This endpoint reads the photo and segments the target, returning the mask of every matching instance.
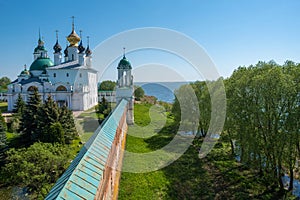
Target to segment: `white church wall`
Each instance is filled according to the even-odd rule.
[[[84,110],[83,107],[83,96],[82,94],[78,94],[74,93],[76,94],[73,93],[72,98],[72,110],[78,111],[79,110]]]
[[[55,84],[59,82],[63,82],[73,84],[75,82],[76,78],[76,77],[78,70],[68,70],[61,69],[57,70],[48,70],[49,78],[50,82],[53,84]]]

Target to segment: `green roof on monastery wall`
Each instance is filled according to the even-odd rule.
[[[56,183],[47,196],[45,200],[52,200],[57,199],[61,200],[68,199],[94,199],[101,181],[102,181],[105,167],[110,151],[112,147],[116,132],[120,121],[124,112],[126,111],[127,101],[123,99],[117,106],[114,110],[110,115],[98,128],[93,135],[81,150],[77,156],[72,162],[69,167]]]

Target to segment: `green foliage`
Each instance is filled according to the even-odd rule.
[[[12,120],[9,130],[11,132],[12,132],[16,133],[20,131],[20,125],[22,116],[24,113],[24,112],[26,105],[20,93],[19,92],[18,98],[14,106]]]
[[[135,100],[140,101],[142,97],[143,98],[144,97],[144,93],[145,93],[143,89],[141,88],[143,87],[138,86],[134,86],[134,94]]]
[[[14,133],[18,133],[20,129],[20,122],[21,124],[20,118],[22,118],[18,115],[13,115],[12,118],[12,120],[8,131]]]
[[[55,127],[56,127],[59,120],[59,111],[56,101],[55,103],[50,95],[49,95],[45,103],[41,106],[39,110],[37,130],[38,132],[37,140],[39,140],[43,142],[47,142],[51,143],[60,141],[61,140],[60,135],[57,135]],[[53,128],[52,126],[55,124],[57,124]],[[56,136],[59,138],[54,138]],[[65,141],[61,142],[64,143],[64,142]]]
[[[172,109],[173,105],[171,103],[163,102],[164,101],[159,101],[158,104],[164,107],[165,111],[169,113],[173,110]]]
[[[30,192],[38,192],[37,196],[44,197],[48,193],[51,188],[52,184],[58,179],[67,167],[69,165],[71,156],[70,153],[70,148],[57,144],[53,145],[48,143],[35,143],[28,148],[14,149],[10,149],[7,153],[7,163],[2,169],[2,176],[3,180],[6,184],[13,185],[17,185],[23,187],[28,187]]]
[[[1,110],[0,113],[0,148],[5,147],[6,145],[7,140],[6,136],[6,132],[7,128],[4,118],[2,115]]]
[[[66,144],[70,144],[78,135],[78,133],[76,129],[75,123],[72,111],[70,110],[66,107],[62,107],[59,111],[60,111],[59,120],[59,121],[62,126],[64,133],[64,141]]]
[[[270,187],[264,186],[269,183],[262,177],[257,176],[257,171],[249,168],[237,162],[230,152],[230,144],[221,140],[206,158],[199,159],[198,154],[198,150],[201,146],[202,138],[193,141],[193,143],[190,147],[179,159],[162,169],[147,173],[134,173],[122,172],[118,197],[120,200],[125,199],[282,199],[284,195],[277,190]],[[138,137],[138,133],[143,136],[142,132],[138,130],[140,125],[146,125],[140,120],[136,123],[138,126],[129,126],[126,144],[126,150],[131,152],[142,153],[151,152],[161,148],[170,142],[176,131],[172,118],[168,116],[167,122],[164,128],[151,137],[147,138]],[[143,117],[147,118],[150,106],[145,104],[135,104],[135,116]],[[123,166],[132,163],[125,154]],[[149,131],[156,132],[158,127],[149,127]]]
[[[31,144],[38,141],[49,143],[53,143],[58,142],[62,144],[70,144],[75,137],[78,136],[72,112],[65,107],[59,108],[57,104],[50,95],[48,97],[44,104],[41,104],[37,91],[35,90],[29,101],[26,106],[21,118],[21,129],[23,133],[23,137],[28,144]]]
[[[38,93],[38,89],[35,87],[32,94],[30,96],[26,106],[23,115],[22,113],[21,130],[23,134],[23,139],[28,143],[32,143],[32,141],[37,141],[38,139],[39,132],[37,128],[38,128],[38,124],[39,112],[41,105],[41,101],[40,97]]]
[[[64,134],[65,136],[64,130],[61,124],[62,123],[56,122],[55,123],[51,123],[51,125],[49,129],[49,132],[48,137],[51,143],[57,143],[55,142],[62,144],[66,143],[65,142]]]
[[[99,124],[109,115],[112,109],[110,103],[106,101],[107,100],[103,97],[101,102],[98,102],[98,105],[95,107],[96,113],[98,120]]]
[[[299,111],[299,78],[300,70],[299,66],[292,62],[287,61],[283,67],[273,62],[258,62],[255,66],[241,67],[234,71],[233,75],[225,81],[227,96],[227,117],[225,126],[225,130],[231,141],[236,141],[236,150],[232,144],[232,152],[241,156],[241,161],[256,169],[263,175],[273,182],[274,186],[279,186],[283,191],[283,185],[281,177],[283,173],[288,173],[292,178],[294,175],[295,162],[300,152],[299,145],[300,138]]]
[[[19,94],[17,100],[14,106],[13,113],[20,115],[22,115],[25,109],[26,104],[25,103],[20,93]]]
[[[193,131],[201,136],[205,136],[209,127],[211,111],[211,104],[210,95],[208,89],[208,84],[212,89],[214,82],[197,81],[197,82],[189,84],[183,85],[178,89],[174,91],[175,98],[172,109],[172,113],[174,117],[176,124],[180,124],[185,126],[187,131]],[[191,109],[197,105],[198,109]],[[185,122],[188,125],[184,125]]]
[[[98,89],[100,91],[111,91],[115,90],[116,84],[116,82],[110,80],[106,80],[106,81],[101,82]]]
[[[7,77],[4,77],[0,78],[0,91],[2,91],[5,90],[3,91],[7,90],[7,85],[12,81]]]

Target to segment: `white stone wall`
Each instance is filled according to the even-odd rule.
[[[78,60],[78,48],[74,46],[70,47],[68,47],[68,61]]]

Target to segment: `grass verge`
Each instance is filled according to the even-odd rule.
[[[0,102],[0,109],[2,113],[5,112],[7,112],[7,106],[8,106],[7,102]]]
[[[122,172],[119,191],[119,199],[150,199],[239,199],[296,199],[292,196],[284,196],[277,191],[269,187],[264,178],[259,176],[256,171],[252,171],[244,165],[238,163],[230,153],[230,145],[221,138],[210,153],[203,159],[199,159],[198,152],[202,142],[202,138],[197,138],[184,154],[174,162],[162,169],[153,172],[145,173],[134,173]],[[138,126],[133,126],[129,127],[126,146],[127,151],[139,153],[151,152],[160,148],[167,144],[173,137],[176,132],[176,125],[173,124],[172,118],[168,116],[165,126],[158,131],[155,126],[150,126],[149,117],[149,111],[151,106],[143,104],[135,105],[135,124],[147,127],[148,131],[154,134],[148,138],[143,138],[143,133]],[[125,156],[123,166],[129,164],[129,158]],[[137,136],[139,132],[141,137]]]

